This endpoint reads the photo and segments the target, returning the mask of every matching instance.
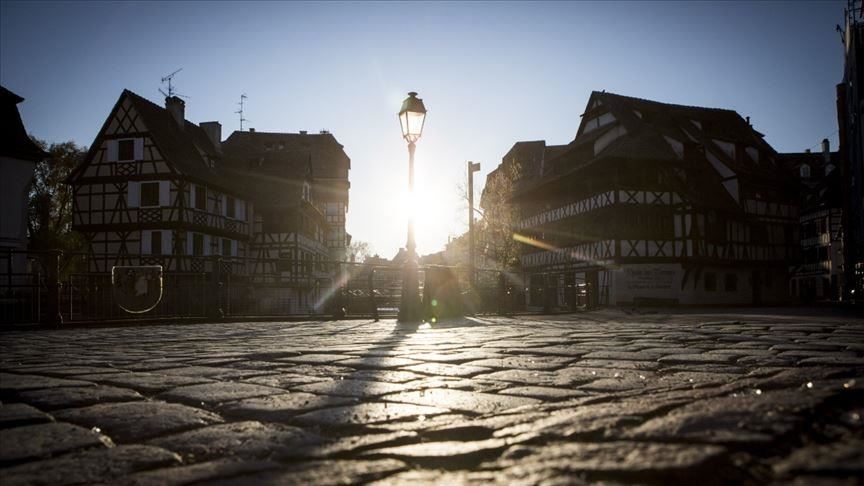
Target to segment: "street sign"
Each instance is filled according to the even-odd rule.
[[[116,266],[112,268],[112,283],[114,299],[120,308],[129,313],[145,313],[156,307],[161,300],[163,284],[161,264],[151,266]]]

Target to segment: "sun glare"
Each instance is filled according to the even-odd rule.
[[[460,215],[454,209],[455,202],[451,201],[455,188],[431,174],[424,174],[416,180],[423,182],[416,184],[414,194],[409,194],[407,185],[400,190],[393,209],[399,220],[407,225],[410,216],[414,216],[415,234],[418,254],[426,254],[444,249],[448,235],[456,234],[459,230]]]

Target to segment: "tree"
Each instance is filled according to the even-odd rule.
[[[33,182],[29,195],[27,225],[30,250],[51,250],[58,249],[66,252],[83,251],[85,242],[81,235],[72,231],[73,189],[64,182],[70,174],[83,160],[86,155],[86,148],[78,146],[72,141],[48,144],[44,141],[31,137],[35,143],[50,155],[36,164]]]
[[[520,254],[520,244],[515,238],[520,215],[519,206],[511,200],[522,172],[521,165],[514,160],[504,162],[487,176],[487,180],[483,190],[480,205],[484,212],[484,216],[478,229],[479,237],[478,245],[489,262],[501,270],[510,270],[518,267]]]
[[[372,254],[370,246],[367,242],[356,240],[352,240],[351,244],[348,246],[347,251],[348,260],[352,262],[363,263]]]

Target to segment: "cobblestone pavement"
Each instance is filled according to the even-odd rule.
[[[365,482],[402,483],[637,483],[642,484],[699,483],[858,484],[864,480],[864,320],[853,317],[729,314],[630,315],[616,310],[570,316],[472,319],[405,330],[392,321],[183,324],[0,332],[0,477],[3,485],[96,483],[145,484],[320,484]]]

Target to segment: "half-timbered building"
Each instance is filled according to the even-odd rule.
[[[165,272],[174,273],[213,271],[214,257],[221,256],[229,263],[224,270],[240,274],[247,272],[241,258],[248,254],[251,239],[254,208],[244,187],[221,170],[220,125],[216,122],[195,124],[185,119],[185,102],[176,96],[166,98],[166,107],[161,107],[128,90],[124,90],[95,139],[83,163],[72,172],[67,181],[74,188],[73,228],[83,234],[88,241],[89,271],[108,272],[116,265],[162,265]]]
[[[799,181],[799,224],[801,252],[799,261],[792,262],[790,269],[790,293],[793,298],[804,302],[836,300],[844,299],[848,294],[844,292],[846,284],[844,272],[843,186],[841,176],[839,152],[830,152],[829,142],[826,138],[822,143],[822,153],[779,153],[779,160]]]
[[[788,261],[797,257],[798,227],[797,201],[794,185],[776,162],[777,154],[756,130],[735,111],[668,104],[600,92],[592,92],[574,141],[563,147],[536,144],[535,150],[512,150],[501,163],[526,166],[505,172],[518,175],[511,201],[518,206],[519,217],[513,237],[522,243],[521,265],[526,275],[528,305],[556,309],[572,307],[577,303],[614,304],[737,304],[777,302],[788,298]]]
[[[336,280],[334,261],[342,260],[351,237],[345,232],[350,161],[332,134],[264,134],[253,131],[235,132],[223,143],[219,122],[195,124],[185,120],[183,99],[171,96],[163,108],[129,91],[123,92],[96,138],[84,162],[67,179],[75,190],[74,227],[88,238],[89,272],[106,274],[116,265],[161,265],[167,274],[220,274],[218,281],[228,284],[226,301],[235,307],[231,311],[264,314],[290,314],[322,311],[329,290]]]
[[[349,180],[350,160],[342,146],[331,133],[324,131],[314,135],[304,131],[297,133],[274,133],[250,131],[246,132],[236,131],[223,143],[228,162],[235,168],[250,173],[253,177],[277,180],[290,191],[295,192],[301,180],[306,187],[301,194],[308,200],[314,200],[324,212],[326,223],[324,238],[329,260],[336,262],[346,260],[346,248],[350,243],[351,236],[346,232],[346,217],[348,209],[350,184]],[[269,201],[261,200],[259,204],[262,211],[267,212],[278,207]]]
[[[325,310],[327,291],[334,283],[334,268],[330,261],[326,238],[328,227],[323,203],[314,198],[312,172],[310,161],[283,165],[279,174],[263,174],[256,170],[274,163],[271,157],[253,158],[254,163],[247,165],[248,160],[235,153],[236,159],[226,158],[227,173],[255,190],[254,200],[256,211],[253,222],[253,238],[251,244],[251,257],[246,261],[250,267],[254,293],[253,297],[256,313],[269,314],[320,312]]]

